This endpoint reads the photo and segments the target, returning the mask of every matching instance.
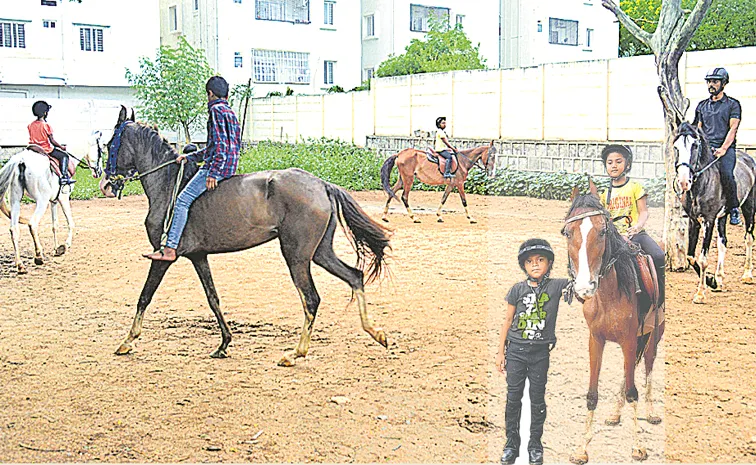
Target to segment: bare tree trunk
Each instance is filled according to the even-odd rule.
[[[681,204],[674,191],[675,167],[676,158],[673,145],[675,134],[689,107],[689,101],[683,95],[679,80],[679,62],[685,50],[713,0],[697,0],[694,10],[687,12],[681,8],[681,0],[662,0],[659,22],[653,34],[644,31],[612,0],[602,0],[602,5],[614,13],[623,26],[640,41],[647,45],[654,53],[659,81],[658,92],[662,103],[665,120],[665,143],[663,147],[666,176],[664,241],[668,260],[668,268],[672,270],[684,270],[688,265],[685,257],[687,249],[687,221],[683,216]],[[684,16],[689,13],[687,20]]]

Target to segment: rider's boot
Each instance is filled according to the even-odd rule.
[[[69,157],[66,155],[61,158],[60,163],[61,174],[60,181],[60,185],[69,185],[75,183],[76,181],[70,177],[68,170]]]

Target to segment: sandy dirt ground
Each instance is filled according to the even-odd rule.
[[[358,313],[347,286],[315,265],[313,275],[322,299],[309,357],[291,369],[275,366],[282,354],[296,345],[303,318],[300,304],[276,241],[244,252],[210,257],[222,307],[234,333],[227,360],[210,359],[221,338],[191,264],[182,259],[170,269],[146,314],[143,333],[131,355],[112,355],[129,329],[149,264],[139,254],[150,249],[142,226],[148,203],[145,197],[73,202],[78,227],[73,249],[62,257],[53,257],[48,214],[42,232],[48,262],[33,266],[31,239],[25,234],[21,245],[30,274],[18,277],[13,269],[10,235],[0,236],[0,461],[210,462],[497,462],[504,442],[505,380],[493,368],[506,290],[522,276],[516,264],[517,246],[533,235],[549,239],[557,251],[554,276],[566,275],[565,243],[559,233],[568,203],[520,198],[467,197],[479,223],[471,226],[460,211],[458,196],[451,198],[445,224],[434,222],[439,193],[415,193],[411,198],[424,223],[413,225],[395,203],[392,209],[392,279],[367,287],[368,310],[389,337],[389,350],[383,349],[361,330]],[[727,305],[744,301],[737,285],[725,294],[712,295],[709,306],[689,306],[693,277],[688,273],[673,276],[667,329],[653,379],[657,410],[665,420],[658,426],[641,421],[640,441],[649,451],[649,461],[688,460],[743,458],[745,451],[733,440],[748,436],[743,425],[754,424],[753,391],[740,367],[753,362],[753,306]],[[544,438],[547,462],[565,462],[582,438],[588,377],[588,333],[579,303],[561,307],[547,390],[548,415]],[[604,359],[594,438],[589,450],[592,462],[631,462],[632,426],[629,406],[618,428],[603,425],[614,403],[623,371],[619,347],[608,343]],[[374,218],[381,216],[383,193],[371,192],[353,194]],[[337,236],[336,252],[348,261],[355,260],[345,237]],[[654,209],[650,230],[659,233],[662,213]],[[340,405],[329,400],[336,395],[349,399]],[[638,368],[638,385],[643,386],[643,369]]]

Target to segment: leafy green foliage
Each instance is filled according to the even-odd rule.
[[[714,0],[702,22],[692,38],[688,47],[688,51],[736,47],[756,45],[756,0]],[[660,14],[662,0],[621,0],[620,6],[641,28],[650,33],[655,31]],[[633,37],[629,31],[620,26],[619,56],[630,56],[651,54],[650,49]],[[689,10],[694,7],[696,0],[682,0],[682,7]]]
[[[370,90],[371,86],[370,84],[370,80],[366,80],[368,81],[363,81],[362,84],[351,89],[350,92],[355,91],[359,91]]]
[[[460,24],[450,29],[447,23],[430,21],[430,30],[423,40],[413,39],[406,48],[404,54],[397,56],[391,56],[380,65],[375,74],[379,77],[399,76],[413,74],[459,70],[485,69],[485,60],[480,55],[479,46],[473,46]]]
[[[206,82],[213,74],[213,70],[209,67],[202,51],[194,48],[181,36],[177,48],[162,46],[154,60],[144,57],[140,57],[138,73],[126,69],[126,78],[136,91],[136,95],[140,102],[139,113],[141,118],[160,127],[176,130],[182,127],[188,143],[191,139],[189,130],[201,117],[206,115],[207,95],[205,89]]]
[[[327,89],[327,93],[345,93],[344,88],[338,85],[335,85]]]
[[[254,93],[254,89],[251,85],[245,84],[235,84],[231,89],[229,93],[229,102],[231,106],[236,108],[237,113],[240,113],[243,107],[244,102],[248,99],[252,97]]]

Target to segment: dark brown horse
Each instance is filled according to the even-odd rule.
[[[452,179],[443,179],[443,173],[446,161],[440,156],[438,165],[428,160],[427,152],[412,148],[405,149],[385,161],[381,169],[381,178],[383,187],[389,196],[387,201],[382,219],[388,223],[388,211],[391,200],[397,198],[395,193],[403,189],[402,200],[410,217],[417,224],[421,220],[414,215],[409,205],[409,194],[415,178],[428,185],[447,185],[437,212],[438,222],[443,222],[441,210],[453,188],[457,188],[467,217],[472,224],[478,222],[469,214],[464,189],[464,184],[472,167],[480,162],[488,174],[494,167],[496,149],[491,141],[491,145],[458,151],[457,160],[452,167],[457,171]],[[390,183],[390,174],[395,164],[399,173],[398,182],[391,188]]]
[[[583,303],[584,316],[589,329],[590,381],[587,397],[587,416],[584,443],[570,458],[571,463],[583,464],[588,462],[587,447],[593,436],[592,429],[593,417],[598,401],[598,384],[603,352],[606,341],[616,342],[621,346],[624,358],[624,376],[616,412],[606,423],[613,426],[619,423],[621,410],[625,400],[633,407],[634,441],[632,456],[635,460],[645,460],[647,456],[646,450],[640,446],[638,438],[638,393],[635,382],[635,368],[641,359],[645,359],[647,419],[651,424],[658,424],[661,420],[653,411],[651,374],[656,356],[658,343],[664,331],[663,321],[653,326],[650,332],[639,331],[651,306],[650,301],[636,292],[635,263],[637,253],[618,232],[596,194],[596,188],[591,181],[591,194],[580,195],[576,187],[573,191],[573,202],[566,219],[562,233],[567,238],[570,276],[573,280],[574,292]]]
[[[302,302],[305,318],[300,340],[295,352],[284,355],[278,365],[292,366],[296,359],[307,355],[314,322],[320,301],[310,270],[312,261],[350,285],[357,300],[363,327],[377,342],[386,347],[387,339],[383,330],[374,327],[367,313],[363,282],[363,270],[367,264],[367,283],[379,276],[385,264],[385,251],[390,248],[388,231],[369,217],[346,191],[299,169],[289,169],[234,176],[220,183],[216,189],[199,197],[191,207],[186,228],[176,252],[192,262],[203,286],[210,306],[221,329],[222,343],[211,357],[224,358],[232,336],[222,314],[207,258],[209,254],[239,251],[257,246],[278,238],[282,252]],[[171,162],[178,154],[154,129],[138,123],[128,122],[126,109],[122,108],[116,128],[123,126],[119,148],[115,155],[113,140],[107,145],[110,154],[106,171],[107,180],[101,186],[104,194],[111,197],[122,188],[123,178],[136,172],[144,173],[167,162],[166,167],[140,178],[149,202],[149,210],[145,223],[149,239],[155,250],[159,247],[165,217],[180,165]],[[131,352],[133,341],[140,336],[144,312],[172,262],[153,261],[145,284],[138,301],[136,313],[131,330],[116,352],[120,355]],[[357,253],[357,267],[348,266],[335,255],[332,245],[336,228],[340,222]],[[188,164],[181,184],[187,183],[198,169],[197,164]]]

